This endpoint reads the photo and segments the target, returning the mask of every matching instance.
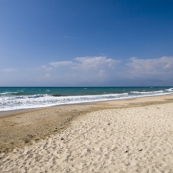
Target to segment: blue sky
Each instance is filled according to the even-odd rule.
[[[173,0],[88,0],[28,0],[0,0],[0,86],[110,86],[153,85],[173,85]]]

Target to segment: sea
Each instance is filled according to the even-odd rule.
[[[0,112],[3,111],[18,110],[23,109],[38,108],[58,105],[67,104],[73,104],[90,102],[103,101],[123,99],[137,98],[139,97],[154,96],[158,95],[173,94],[173,87],[167,86],[169,87],[155,87],[150,86],[146,87],[0,87]]]

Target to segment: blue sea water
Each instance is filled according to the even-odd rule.
[[[150,96],[158,95],[173,94],[173,87],[0,87],[0,111],[5,111],[22,109],[35,108],[51,106],[65,104],[70,104],[90,102],[99,101],[113,100],[131,98]]]

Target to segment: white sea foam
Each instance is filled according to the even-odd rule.
[[[170,89],[166,89],[167,92],[173,92],[173,88],[168,88]]]
[[[0,93],[0,95],[6,95],[17,94],[19,92],[4,92]]]
[[[4,111],[22,109],[35,108],[52,106],[56,105],[69,104],[81,103],[90,102],[100,101],[115,100],[120,99],[133,98],[149,96],[160,95],[169,94],[173,94],[173,88],[168,88],[170,89],[155,91],[142,92],[138,91],[131,91],[128,93],[118,93],[112,94],[94,95],[90,95],[70,96],[65,96],[55,97],[51,95],[46,94],[26,95],[19,95],[21,96],[14,95],[10,95],[15,92],[8,92],[0,93],[0,111]]]
[[[56,105],[67,104],[81,103],[98,101],[111,100],[121,98],[126,98],[128,97],[128,93],[124,93],[120,94],[114,94],[96,95],[77,96],[66,96],[56,97],[44,94],[40,95],[42,94],[26,96],[4,97],[0,97],[0,111],[14,110],[19,109],[24,109],[31,108],[44,107]]]
[[[144,94],[153,95],[159,93],[164,93],[164,91],[162,90],[158,91],[150,91],[146,92],[142,91],[132,91],[129,93],[135,94],[146,95]]]

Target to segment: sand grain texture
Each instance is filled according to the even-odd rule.
[[[85,116],[79,117],[71,123],[70,127],[61,131],[59,134],[53,135],[48,139],[43,140],[30,146],[25,146],[24,148],[16,149],[10,153],[0,153],[0,172],[13,172],[22,173],[26,172],[30,173],[45,172],[63,172],[87,173],[91,172],[106,173],[110,172],[114,173],[119,172],[123,173],[148,172],[154,173],[155,172],[173,172],[173,103],[165,103],[138,107],[122,108],[101,110],[88,113]]]

